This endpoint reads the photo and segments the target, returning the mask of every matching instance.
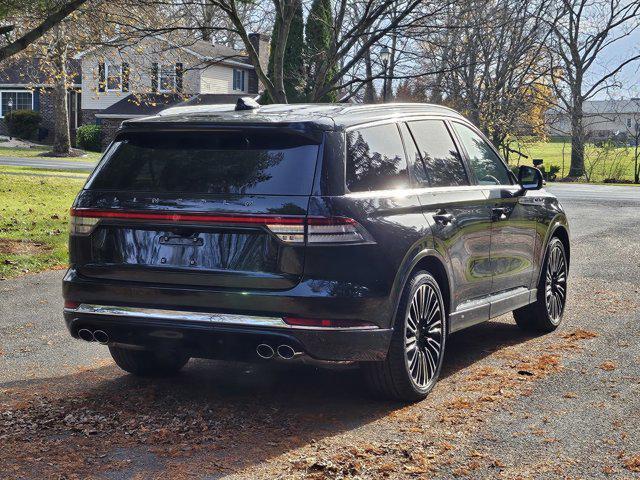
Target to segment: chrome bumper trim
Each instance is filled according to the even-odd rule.
[[[209,323],[219,325],[236,325],[279,328],[307,330],[329,331],[378,330],[377,326],[366,326],[339,328],[335,327],[320,327],[298,326],[288,325],[281,317],[251,316],[247,315],[211,313],[162,309],[86,304],[81,304],[76,309],[64,308],[65,313],[72,313],[124,317],[187,321]]]

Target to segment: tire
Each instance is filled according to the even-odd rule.
[[[109,350],[112,357],[116,364],[123,370],[134,375],[141,376],[166,376],[174,374],[184,367],[189,360],[189,356],[182,353],[174,352],[161,352],[145,350],[138,350],[109,345]]]
[[[394,325],[394,331],[387,356],[384,361],[362,363],[366,383],[376,396],[406,402],[414,402],[424,399],[432,389],[438,379],[442,366],[444,354],[448,320],[440,287],[432,275],[424,271],[419,271],[412,276],[403,290]]]
[[[544,333],[553,332],[560,324],[565,310],[567,289],[568,265],[564,245],[559,238],[553,237],[550,241],[546,252],[541,275],[537,288],[537,298],[535,302],[514,311],[513,315],[517,325],[523,330]]]

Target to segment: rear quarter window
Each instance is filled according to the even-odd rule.
[[[346,181],[349,191],[356,192],[406,188],[410,185],[407,173],[407,163],[401,138],[396,124],[386,124],[347,131],[347,150]]]
[[[308,142],[307,138],[270,131],[245,133],[241,132],[204,131],[200,132],[150,132],[125,134],[116,141],[87,185],[87,189],[171,193],[244,194],[307,195],[311,194],[319,145]]]

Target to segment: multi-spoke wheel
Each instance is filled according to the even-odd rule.
[[[560,323],[565,309],[567,294],[567,287],[568,265],[565,249],[563,244],[559,239],[554,237],[549,243],[543,266],[542,274],[539,282],[536,302],[514,311],[514,317],[518,326],[524,329],[548,332],[555,330]]]
[[[381,362],[371,362],[362,364],[368,383],[375,392],[384,396],[405,401],[416,401],[424,398],[433,387],[437,380],[442,366],[447,328],[447,318],[440,288],[433,276],[425,271],[415,273],[404,289],[398,310],[394,332],[387,358]]]
[[[440,299],[433,286],[425,283],[419,286],[415,292],[406,318],[405,341],[405,357],[410,374],[417,387],[422,389],[427,388],[430,382],[435,378],[443,351],[443,309]]]

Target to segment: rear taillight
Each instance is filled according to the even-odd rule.
[[[306,241],[310,244],[340,244],[371,243],[371,236],[354,219],[343,217],[309,217],[300,224],[281,224],[279,223],[267,224],[267,228],[275,234],[281,240],[287,243],[302,244]]]
[[[325,328],[377,328],[374,324],[357,320],[325,319],[306,318],[298,317],[283,317],[283,321],[289,325],[294,326],[314,327]]]
[[[343,217],[318,217],[264,215],[212,215],[203,213],[151,212],[136,212],[113,210],[80,209],[72,208],[70,213],[71,217],[70,228],[71,233],[77,235],[87,235],[92,232],[101,219],[186,223],[256,225],[263,225],[282,241],[291,244],[325,244],[346,244],[373,243],[371,236],[360,224],[351,218]]]
[[[76,235],[87,235],[91,233],[95,227],[99,222],[99,218],[86,217],[80,216],[75,216],[72,209],[70,220],[70,233]]]

